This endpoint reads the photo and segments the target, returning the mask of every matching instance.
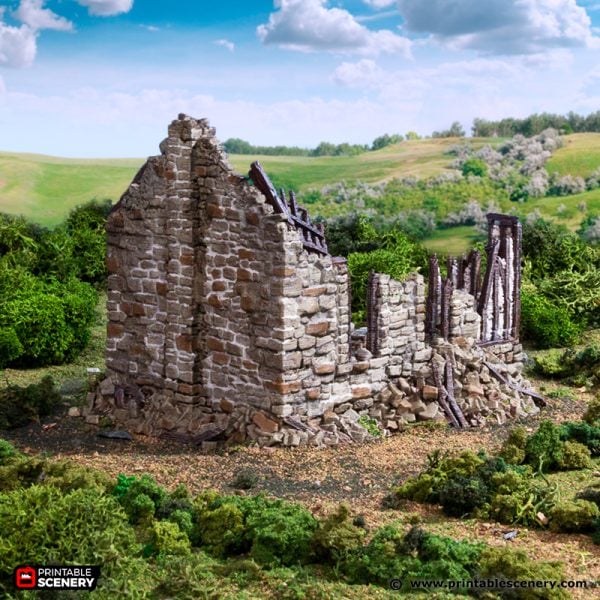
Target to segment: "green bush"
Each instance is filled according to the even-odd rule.
[[[595,526],[595,522],[600,516],[600,510],[596,504],[586,500],[579,499],[570,501],[561,501],[555,505],[550,514],[550,527],[553,531],[562,532],[571,532],[576,533],[592,531]]]
[[[37,421],[41,418],[50,415],[60,406],[62,399],[58,390],[55,386],[51,376],[47,375],[37,384],[31,384],[26,387],[11,385],[0,390],[0,429],[9,429],[25,425],[32,421]]]
[[[559,427],[560,438],[565,441],[576,441],[586,446],[590,451],[592,456],[600,456],[600,426],[593,426],[585,422],[564,422]]]
[[[564,572],[561,562],[535,562],[529,559],[526,553],[520,550],[514,550],[503,547],[492,547],[484,549],[481,554],[476,577],[483,580],[518,581],[533,581],[538,580],[559,581],[564,579]],[[563,589],[553,589],[549,588],[514,588],[500,593],[502,597],[516,598],[520,600],[540,600],[544,599],[551,600],[568,599],[570,595]],[[496,590],[488,590],[492,592]]]
[[[508,464],[519,465],[523,463],[525,459],[525,449],[527,441],[527,433],[524,427],[518,426],[511,430],[508,437],[503,444],[499,453],[499,456],[503,458]]]
[[[470,175],[474,176],[483,177],[487,176],[487,164],[483,160],[475,158],[469,158],[463,163],[462,168],[462,174],[466,177]]]
[[[459,517],[470,514],[477,508],[486,503],[489,497],[489,489],[480,477],[455,477],[446,482],[440,491],[440,500],[444,513],[449,516]]]
[[[369,544],[358,548],[347,557],[342,566],[343,571],[351,582],[365,584],[370,583],[388,586],[390,579],[400,578],[411,568],[418,569],[419,561],[406,552],[404,540],[405,535],[397,525],[387,525],[377,530]]]
[[[188,537],[179,527],[177,523],[168,521],[152,521],[152,539],[146,552],[149,554],[164,555],[189,555],[191,551],[190,541]]]
[[[197,530],[200,544],[213,556],[222,557],[238,554],[248,551],[250,546],[250,541],[246,532],[243,512],[234,500],[226,501],[222,498],[218,498],[205,509],[199,512],[197,518]]]
[[[352,552],[342,565],[342,569],[351,581],[357,583],[374,583],[387,586],[391,579],[401,579],[405,582],[402,591],[411,591],[410,581],[422,579],[451,579],[456,580],[471,579],[484,545],[455,541],[449,538],[431,534],[417,527],[413,527],[407,534],[403,534],[397,526],[393,524],[382,527],[378,530],[369,544]]]
[[[596,397],[590,401],[585,412],[583,416],[583,420],[590,425],[600,427],[600,395],[596,395]]]
[[[562,457],[563,445],[558,426],[547,420],[541,423],[538,429],[533,435],[528,438],[525,449],[526,455],[526,462],[532,466],[535,470],[547,471],[551,470],[557,466]]]
[[[341,504],[336,511],[327,517],[324,521],[320,522],[318,527],[315,532],[313,541],[316,555],[331,563],[336,564],[342,560],[346,559],[351,552],[361,547],[366,533],[364,528],[356,526],[351,520],[349,507],[345,504]]]
[[[76,277],[89,283],[100,284],[106,280],[107,274],[105,256],[106,258],[106,240],[105,223],[112,207],[111,201],[107,199],[100,201],[95,199],[87,203],[79,206],[71,210],[65,222],[65,226],[72,239],[73,247],[73,258],[76,270]]]
[[[250,554],[258,563],[266,566],[273,567],[282,565],[286,566],[308,562],[312,554],[311,542],[317,527],[317,521],[309,511],[300,504],[294,504],[281,500],[277,500],[269,503],[268,507],[250,512],[247,517],[246,523],[252,543]]]
[[[570,441],[563,442],[561,455],[558,461],[558,468],[562,470],[569,470],[590,468],[594,465],[591,460],[591,453],[587,446],[578,442]]]
[[[12,444],[0,438],[0,465],[5,464],[8,460],[18,455],[17,451]]]
[[[33,485],[27,488],[0,494],[0,529],[2,536],[0,547],[0,591],[7,593],[13,592],[12,573],[15,566],[23,563],[42,564],[102,564],[102,580],[99,590],[136,590],[137,596],[152,577],[147,565],[139,560],[140,547],[135,538],[135,531],[127,524],[127,517],[114,498],[100,494],[94,489],[79,489],[65,493],[51,486]]]
[[[45,283],[40,281],[25,289],[17,289],[11,293],[0,298],[0,325],[4,328],[12,328],[15,332],[22,349],[19,355],[12,358],[11,362],[18,366],[28,367],[62,363],[73,358],[86,346],[90,336],[90,328],[94,319],[97,294],[89,285],[75,280],[71,280],[62,285],[56,281]],[[18,346],[12,345],[13,355]]]
[[[357,324],[362,324],[365,317],[368,280],[370,272],[386,274],[397,280],[403,280],[405,276],[418,270],[422,272],[426,269],[427,258],[426,251],[418,244],[412,241],[404,234],[398,231],[388,233],[385,239],[385,247],[368,252],[353,253],[348,256],[348,267],[351,281],[353,321]]]
[[[158,485],[152,476],[144,474],[138,479],[136,479],[128,485],[126,491],[119,499],[119,501],[125,510],[132,524],[138,523],[149,520],[155,514],[157,507],[163,503],[167,496],[165,489]],[[122,486],[127,485],[123,480]]]
[[[523,288],[521,295],[521,335],[523,339],[532,341],[539,348],[550,348],[570,346],[578,341],[583,329],[582,324],[573,321],[569,311],[562,306],[555,304],[548,298],[538,293]]]
[[[9,364],[19,358],[23,353],[23,347],[13,327],[2,327],[0,330],[0,369],[4,368]]]

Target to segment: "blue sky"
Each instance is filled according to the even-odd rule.
[[[315,147],[320,141],[368,143],[383,133],[403,133],[413,130],[426,135],[459,120],[468,131],[474,118],[523,117],[533,112],[588,113],[600,109],[600,0],[224,0],[207,2],[188,0],[0,0],[0,150],[25,151],[77,157],[145,156],[155,154],[169,122],[181,112],[210,119],[220,138],[239,137],[256,144],[283,144]]]

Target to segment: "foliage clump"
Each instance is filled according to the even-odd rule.
[[[348,504],[341,504],[336,511],[329,515],[324,521],[320,522],[313,536],[313,544],[318,557],[334,564],[338,564],[345,559],[354,551],[361,547],[366,534],[365,528],[356,525],[351,518]]]
[[[562,458],[563,446],[560,436],[560,430],[555,424],[548,420],[541,423],[537,431],[527,439],[525,448],[526,460],[528,464],[532,465],[534,469],[542,471],[547,471],[551,470],[557,466]]]
[[[504,581],[537,581],[541,580],[558,581],[564,578],[564,574],[562,564],[558,562],[539,562],[530,560],[524,551],[504,548],[491,547],[486,549],[481,553],[477,573],[477,579],[490,579]],[[511,590],[512,597],[524,600],[537,600],[542,599],[553,600],[570,598],[567,592],[561,589],[553,589],[549,588],[522,588]]]
[[[572,441],[565,441],[562,446],[562,450],[561,455],[558,460],[557,465],[560,470],[569,470],[590,468],[594,465],[591,461],[591,453],[588,447],[578,442]]]
[[[499,453],[499,456],[503,458],[508,464],[519,465],[523,463],[526,455],[525,450],[527,439],[527,432],[523,426],[517,426],[511,430],[508,437],[503,444]]]
[[[61,405],[62,398],[51,376],[47,375],[38,383],[23,387],[15,385],[10,385],[0,390],[0,429],[9,429],[22,426],[32,421],[38,421],[43,417],[50,415]]]
[[[592,426],[600,426],[600,394],[591,400],[582,418],[585,422]]]
[[[591,531],[595,526],[595,522],[600,516],[600,510],[596,504],[590,501],[581,499],[557,502],[550,514],[550,527],[553,531],[578,533]]]

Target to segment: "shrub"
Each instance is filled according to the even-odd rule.
[[[359,548],[349,556],[343,564],[342,569],[352,583],[373,583],[387,586],[390,580],[394,578],[401,578],[410,567],[418,567],[419,561],[405,552],[404,533],[395,525],[387,525],[377,530],[377,531],[368,545]]]
[[[524,427],[518,426],[511,430],[508,437],[503,444],[499,454],[503,458],[510,464],[519,465],[523,463],[525,459],[525,448],[527,440],[527,433]]]
[[[481,478],[477,477],[465,478],[467,477],[456,477],[448,481],[441,489],[439,493],[442,506],[445,514],[451,516],[459,517],[470,514],[474,510],[487,502],[489,495],[489,490]]]
[[[147,474],[143,474],[140,478],[135,480],[129,484],[127,489],[123,495],[118,499],[125,510],[132,524],[148,520],[155,515],[157,507],[163,503],[167,496],[166,491],[160,486],[156,482],[153,477]]]
[[[112,206],[110,199],[99,201],[95,199],[87,203],[79,206],[71,210],[65,224],[67,230],[72,239],[73,249],[73,259],[77,278],[90,283],[101,284],[106,280],[107,274],[105,258],[106,254],[106,242],[105,223]]]
[[[462,165],[462,173],[464,177],[470,176],[486,177],[488,168],[486,163],[482,160],[478,158],[468,158]]]
[[[348,505],[342,503],[335,512],[331,514],[323,521],[319,525],[314,535],[313,542],[316,554],[328,562],[332,562],[336,564],[348,557],[351,552],[361,547],[366,533],[364,528],[356,526],[350,518],[350,511]]]
[[[10,575],[16,565],[24,563],[41,564],[102,564],[102,578],[98,591],[122,590],[128,592],[116,597],[128,597],[133,588],[139,596],[153,579],[148,567],[138,559],[140,548],[135,539],[135,531],[127,524],[127,517],[114,498],[100,494],[94,489],[79,489],[65,493],[51,486],[34,485],[28,488],[0,494],[0,528],[3,542],[0,546],[0,590],[12,594],[13,587]]]
[[[565,441],[571,440],[579,442],[588,448],[593,456],[600,456],[600,426],[592,426],[585,422],[566,422],[559,425],[560,438]]]
[[[312,554],[311,542],[317,526],[317,521],[309,511],[301,505],[278,500],[263,509],[250,512],[247,518],[247,526],[252,543],[250,554],[255,560],[261,564],[272,567],[283,565],[287,566],[307,562]]]
[[[575,533],[591,531],[594,528],[596,519],[600,518],[600,510],[595,503],[585,500],[577,499],[579,500],[563,501],[556,504],[550,514],[550,527],[553,531],[562,532],[571,532]]]
[[[564,578],[562,563],[556,562],[535,562],[530,560],[525,552],[518,550],[514,550],[503,547],[485,548],[481,554],[477,572],[477,579],[494,579],[509,581],[528,581],[539,580],[558,581]],[[570,598],[567,592],[561,589],[539,588],[520,588],[511,590],[511,597],[525,600],[544,599],[553,600]]]
[[[372,271],[387,274],[397,280],[401,280],[407,275],[425,266],[426,260],[426,251],[419,245],[409,240],[405,234],[396,231],[388,234],[386,240],[386,247],[363,253],[353,253],[348,256],[348,266],[352,289],[352,305],[353,319],[356,324],[361,324],[365,317],[367,286],[369,275]]]
[[[555,424],[548,420],[541,423],[538,429],[533,435],[528,438],[525,449],[526,455],[526,462],[531,465],[535,469],[542,471],[552,470],[558,464],[562,457],[563,445],[560,435],[560,430]]]
[[[521,297],[522,316],[521,325],[521,334],[523,338],[532,341],[538,348],[547,348],[562,347],[574,344],[579,337],[583,329],[582,325],[573,321],[569,312],[561,306],[555,304],[547,298],[538,293],[525,290],[522,290]]]
[[[596,397],[590,401],[584,414],[582,418],[587,423],[592,426],[596,426],[600,427],[600,395],[596,395]]]
[[[586,500],[595,503],[600,509],[600,485],[596,484],[595,486],[591,486],[586,488],[582,490],[576,495],[576,499]]]
[[[21,352],[10,361],[20,366],[42,366],[50,364],[59,364],[71,359],[86,346],[90,336],[90,328],[94,319],[97,294],[89,285],[75,280],[71,280],[63,285],[56,281],[48,283],[37,282],[29,289],[18,289],[8,296],[0,297],[0,324],[5,328],[13,328],[22,348]],[[13,344],[13,354],[18,347]]]
[[[152,521],[152,540],[146,550],[146,554],[169,555],[180,555],[185,556],[191,554],[191,549],[190,542],[186,534],[182,532],[177,523],[166,521]]]
[[[207,547],[207,551],[218,558],[241,553],[249,549],[250,543],[246,534],[244,520],[244,514],[235,501],[225,501],[221,498],[217,498],[209,507],[198,514],[198,534],[201,544]]]
[[[532,525],[537,523],[537,513],[543,509],[547,510],[553,503],[552,491],[546,484],[536,481],[531,476],[531,471],[519,472],[511,470],[504,473],[498,473],[493,476],[492,483],[494,492],[489,506],[482,516],[487,516],[502,523],[517,523],[525,525]]]
[[[568,470],[589,468],[594,465],[591,461],[591,452],[586,446],[578,442],[570,441],[565,441],[562,446],[562,453],[558,461],[558,467],[562,470]]]
[[[0,429],[9,429],[25,425],[31,421],[35,421],[52,413],[60,406],[62,399],[59,392],[55,387],[51,376],[47,375],[37,384],[31,384],[24,388],[16,385],[12,385],[0,390]]]
[[[17,456],[17,452],[13,445],[6,441],[0,438],[0,465],[6,463],[8,459],[12,458]]]
[[[23,347],[13,327],[4,327],[0,329],[0,369],[4,368],[23,354]]]

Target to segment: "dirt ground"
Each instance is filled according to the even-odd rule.
[[[115,477],[120,473],[131,474],[151,473],[160,484],[170,489],[183,482],[194,494],[211,487],[226,493],[265,493],[269,495],[302,502],[318,516],[328,513],[340,502],[347,502],[354,514],[363,514],[370,529],[400,519],[407,523],[420,522],[430,530],[460,539],[468,538],[525,550],[532,558],[564,561],[566,574],[573,579],[600,579],[600,548],[592,543],[589,536],[560,534],[478,521],[446,518],[436,507],[409,503],[400,510],[383,509],[382,502],[396,484],[421,471],[427,465],[427,455],[434,449],[456,452],[465,449],[495,451],[508,433],[508,427],[495,426],[463,431],[421,425],[413,426],[386,439],[365,445],[352,444],[326,449],[302,448],[291,449],[238,446],[207,454],[194,446],[133,435],[132,441],[106,439],[98,436],[99,428],[86,424],[83,419],[64,415],[9,432],[0,432],[0,436],[10,441],[27,453],[41,453],[58,458],[68,458],[80,464],[100,469]],[[586,407],[586,394],[578,394],[576,399],[572,397],[552,399],[539,417],[523,422],[532,431],[542,417],[558,421],[579,419]],[[236,477],[249,472],[257,481],[250,491],[240,491],[235,483]],[[518,536],[509,542],[504,539],[504,533],[517,528]],[[573,592],[573,597],[591,598],[589,590],[582,594]]]

